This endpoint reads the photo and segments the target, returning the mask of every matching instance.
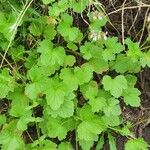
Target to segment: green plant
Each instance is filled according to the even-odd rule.
[[[38,4],[43,7],[48,7],[48,14],[44,15],[38,10],[28,7],[25,14],[21,17],[13,38],[11,38],[13,30],[11,30],[15,23],[18,15],[17,9],[22,9],[18,2],[12,0],[11,4],[8,8],[6,0],[3,4],[3,8],[0,14],[0,48],[2,59],[2,64],[0,76],[0,97],[2,102],[7,104],[6,110],[1,109],[0,122],[1,127],[0,142],[2,150],[32,149],[35,150],[54,150],[56,149],[61,150],[72,149],[79,144],[83,150],[88,150],[96,143],[96,149],[102,149],[104,142],[104,134],[107,134],[111,150],[116,150],[115,138],[112,133],[117,133],[127,137],[129,139],[125,146],[125,150],[131,150],[135,148],[141,150],[147,150],[149,146],[143,139],[135,138],[130,130],[132,126],[121,118],[121,112],[120,101],[124,101],[125,104],[135,108],[140,106],[140,92],[136,87],[137,78],[134,74],[139,72],[146,66],[150,67],[150,49],[146,52],[141,51],[139,44],[132,41],[128,38],[123,45],[119,43],[116,37],[107,37],[102,31],[102,27],[107,23],[107,17],[98,11],[90,12],[88,10],[89,24],[85,32],[73,23],[74,19],[71,13],[79,13],[80,16],[85,9],[91,5],[96,5],[93,1],[81,0],[60,0],[58,3],[53,0],[44,0]],[[28,129],[34,126],[37,132],[34,140],[31,136],[32,143],[26,144],[23,136],[26,131],[29,135]],[[73,144],[69,140],[68,133],[75,133]],[[99,80],[95,79],[94,75],[98,76]],[[24,42],[22,38],[28,39]],[[26,4],[31,4],[28,0]],[[9,7],[13,6],[14,10]],[[38,110],[42,111],[38,114]]]

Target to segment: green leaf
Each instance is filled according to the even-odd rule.
[[[80,47],[80,51],[83,56],[84,59],[89,60],[93,57],[92,51],[94,48],[94,51],[96,47],[97,48],[95,45],[89,42],[87,42],[82,46]]]
[[[70,131],[72,130],[76,127],[75,120],[71,118],[67,119],[55,118],[50,117],[52,116],[44,116],[46,117],[43,122],[41,122],[40,126],[42,130],[42,133],[49,136],[50,138],[54,138],[58,137],[59,140],[61,140],[65,139],[66,136],[69,130]]]
[[[79,112],[79,117],[80,117],[82,121],[79,125],[77,129],[78,137],[80,140],[91,141],[96,141],[94,140],[98,137],[98,133],[99,134],[105,130],[106,130],[106,127],[102,119],[103,118],[101,118],[97,115],[96,115],[91,111],[91,107],[87,105],[88,106],[82,107],[82,108]]]
[[[65,118],[73,116],[74,110],[74,105],[73,101],[69,100],[65,100],[64,103],[60,106],[61,107],[56,110],[54,110],[48,107],[48,106],[45,108],[48,114],[49,114],[53,117],[56,118],[58,116],[64,118]]]
[[[95,139],[96,137],[97,139],[98,134],[102,133],[106,128],[103,122],[100,118],[96,118],[98,119],[93,119],[89,121],[82,121],[78,127],[77,131],[78,135],[78,138],[82,140],[91,141]]]
[[[104,41],[106,42],[104,42],[106,47],[104,51],[103,50],[102,55],[105,61],[110,61],[114,60],[116,56],[114,55],[118,54],[124,50],[124,46],[117,42],[117,38],[115,37],[111,37],[113,38],[106,38],[108,39]]]
[[[68,0],[60,0],[60,1],[55,3],[50,7],[49,8],[49,15],[52,16],[57,17],[61,14],[60,13],[64,12],[68,9],[69,5],[68,4]]]
[[[65,59],[64,65],[62,66],[66,67],[69,66],[73,66],[76,61],[75,57],[71,55],[67,55]]]
[[[63,47],[55,47],[57,48],[50,49],[46,52],[43,51],[41,55],[39,60],[42,65],[47,66],[52,65],[50,66],[57,65],[61,65],[59,66],[63,65],[65,58],[66,54],[65,56],[65,51]]]
[[[10,49],[9,53],[11,56],[13,60],[17,61],[24,60],[23,53],[24,55],[25,48],[21,45],[16,46],[18,47],[14,47]]]
[[[34,122],[34,120],[30,111],[26,112],[26,114],[24,116],[20,117],[20,118],[17,123],[17,129],[21,131],[23,131],[27,130],[28,126],[29,121],[30,122]]]
[[[70,43],[71,42],[78,42],[80,36],[81,39],[82,35],[82,34],[78,28],[74,27],[71,26],[71,25],[73,21],[73,20],[72,16],[71,16],[67,14],[63,14],[62,16],[62,20],[59,24],[57,28],[58,33],[60,33],[65,39],[67,41]]]
[[[122,128],[121,129],[119,132],[122,136],[133,136],[133,134],[130,130],[130,129],[132,126],[132,124],[131,126],[128,122],[127,125],[126,125]]]
[[[56,0],[42,0],[44,4],[49,4],[55,1]]]
[[[1,132],[0,137],[0,145],[2,144],[1,148],[3,149],[1,150],[13,150],[20,149],[24,149],[25,145],[23,139],[21,138],[21,134],[23,133],[18,132],[20,131],[16,129],[16,121],[12,120],[14,121],[12,121],[8,124],[5,124],[5,126]]]
[[[62,21],[67,25],[65,26],[71,26],[73,22],[73,17],[70,15],[66,13],[65,13],[62,15],[61,16]]]
[[[56,33],[54,25],[50,24],[51,25],[47,25],[44,30],[44,36],[46,39],[53,40],[55,37]]]
[[[80,33],[79,29],[75,27],[71,27],[67,25],[64,23],[60,23],[57,29],[57,30],[61,35],[62,36],[64,37],[67,42],[68,40],[72,42],[76,42],[77,39],[80,34]],[[67,31],[67,32],[64,31],[68,30]]]
[[[130,40],[129,38],[125,40],[125,44],[126,43],[128,47],[127,56],[131,58],[130,59],[134,60],[132,61],[135,62],[139,60],[139,59],[142,55],[142,53],[139,46],[139,43],[133,43],[135,42],[131,41],[131,38]]]
[[[102,73],[108,70],[109,67],[108,64],[103,58],[101,53],[97,54],[99,53],[95,53],[96,56],[94,57],[90,60],[90,64],[92,64],[94,68],[94,71],[99,74],[100,73]]]
[[[52,110],[56,110],[60,108],[60,106],[64,103],[66,92],[65,93],[65,88],[62,82],[61,82],[56,79],[56,80],[54,79],[52,80],[50,80],[48,84],[47,82],[48,86],[45,92],[44,92],[46,95],[46,99],[47,103],[51,108]]]
[[[15,82],[13,77],[9,75],[9,71],[7,69],[3,69],[0,74],[0,98],[5,98],[11,90],[12,93],[14,90]]]
[[[113,79],[109,76],[107,75],[105,75],[102,80],[102,85],[103,83],[104,88],[106,91],[110,91],[110,92],[113,96],[117,98],[121,96],[124,89],[127,89],[127,82],[126,78],[122,75],[119,75]]]
[[[22,89],[19,87],[16,89],[15,90],[15,91],[9,94],[8,99],[11,99],[12,100],[10,114],[11,115],[15,117],[20,117],[24,115],[24,113],[25,115],[27,110],[28,112],[27,108],[29,105],[29,101],[28,97],[25,96]]]
[[[42,145],[41,149],[44,150],[48,150],[46,149],[53,150],[57,150],[57,145],[53,142],[49,140],[46,140],[41,143],[39,144]]]
[[[77,40],[77,39],[80,34],[81,36],[80,31],[78,28],[74,27],[70,28],[68,28],[68,35],[67,35],[70,41],[74,41]]]
[[[32,66],[30,70],[28,70],[27,75],[28,79],[32,81],[33,82],[40,82],[40,80],[43,80],[41,79],[46,78],[52,74],[56,72],[55,71],[52,67],[46,66],[40,66],[34,65],[36,66]]]
[[[121,124],[120,117],[118,116],[113,115],[109,116],[106,116],[106,115],[102,117],[103,119],[103,120],[107,126],[109,126],[113,127],[118,126]]]
[[[89,62],[93,67],[95,72],[99,74],[101,74],[106,71],[108,70],[108,63],[105,61],[104,60],[101,55],[99,58],[92,58]]]
[[[32,100],[36,100],[38,97],[42,96],[45,90],[46,90],[46,86],[44,85],[47,85],[48,80],[44,78],[45,79],[40,80],[37,82],[32,83],[30,84],[26,84],[25,91],[25,95]]]
[[[58,150],[73,150],[73,149],[72,145],[68,142],[61,142],[58,146]]]
[[[128,74],[128,75],[125,76],[126,79],[129,87],[134,87],[137,81],[137,77],[133,75]]]
[[[105,15],[102,10],[99,9],[98,11],[94,11],[89,14],[88,16],[90,20],[91,24],[90,22],[90,28],[92,33],[94,30],[94,32],[99,33],[101,34],[102,32],[102,27],[106,25],[107,21],[107,19]]]
[[[119,116],[121,113],[121,109],[119,103],[119,101],[113,97],[111,99],[110,97],[107,101],[107,106],[104,107],[103,110],[105,114],[105,115],[109,117],[110,116]]]
[[[35,100],[39,97],[43,95],[45,90],[48,88],[44,85],[48,85],[49,81],[48,75],[49,76],[54,73],[55,73],[55,69],[53,67],[49,66],[42,66],[34,65],[36,66],[32,66],[30,70],[28,70],[27,75],[28,79],[32,81],[32,83],[28,84],[26,84],[25,91],[26,97],[27,95],[30,99]]]
[[[105,61],[102,56],[102,51],[103,51],[102,47],[99,47],[92,43],[88,42],[87,42],[82,46],[80,47],[80,51],[83,56],[84,59],[89,60],[89,64],[91,64],[94,69],[95,72],[99,74],[99,73],[103,73],[103,72],[108,70],[108,62]]]
[[[93,75],[93,70],[92,66],[87,63],[83,64],[81,67],[77,67],[74,69],[74,73],[77,78],[79,82],[79,85],[81,85],[88,82],[92,79]]]
[[[33,120],[32,113],[32,112],[29,108],[29,101],[28,97],[25,96],[22,89],[20,88],[22,87],[18,87],[14,92],[9,94],[8,99],[11,99],[12,100],[10,112],[10,115],[15,117],[19,118],[17,125],[17,127],[19,130],[23,130],[23,131],[27,129],[27,124],[31,121]]]
[[[50,49],[53,49],[53,43],[47,39],[44,40],[39,42],[39,45],[37,49],[37,52],[42,53],[46,53],[52,50]]]
[[[78,78],[75,76],[74,71],[72,68],[63,68],[62,70],[61,68],[60,79],[62,79],[65,84],[70,91],[77,90],[79,82]]]
[[[84,120],[88,121],[94,118],[95,118],[95,116],[91,109],[91,106],[89,105],[85,105],[81,108],[79,108],[77,112],[78,112],[79,117],[82,121],[86,121]]]
[[[67,45],[68,48],[74,51],[78,50],[78,47],[76,46],[77,45],[71,42],[68,42]]]
[[[105,61],[110,61],[115,60],[115,54],[112,53],[107,50],[103,51],[103,54],[102,55]]]
[[[11,10],[11,13],[6,12],[8,13],[3,13],[1,10],[0,15],[0,21],[1,19],[0,26],[0,33],[2,33],[5,38],[6,38],[9,42],[12,37],[12,35],[16,26],[17,15],[16,12]]]
[[[116,72],[119,73],[123,73],[127,72],[134,73],[138,73],[140,70],[141,69],[140,64],[139,62],[133,62],[133,60],[123,54],[120,55],[119,54],[115,61],[110,63],[113,70],[114,68]]]
[[[128,140],[128,141],[125,145],[125,150],[136,150],[134,149],[139,150],[148,150],[148,146],[147,142],[146,142],[141,138],[137,138],[139,139],[132,139]]]
[[[107,20],[105,16],[101,16],[99,20],[99,18],[94,20],[95,19],[91,20],[90,28],[91,30],[91,34],[94,33],[95,33],[95,37],[96,35],[98,40],[102,40],[103,38],[103,36],[102,27],[105,26],[106,22],[107,24]],[[93,18],[95,17],[94,15]],[[104,40],[106,40],[105,38]],[[93,39],[94,41],[94,38]]]
[[[110,92],[106,91],[102,88],[103,89],[99,88],[98,92],[98,96],[101,97],[105,97],[103,98],[107,99],[108,102],[111,97],[112,99],[112,94],[111,96]]]
[[[140,59],[140,63],[142,67],[148,66],[149,68],[150,66],[150,50],[148,50],[148,52],[143,53],[141,58]]]
[[[107,38],[107,41],[106,39],[104,43],[106,47],[106,49],[113,51],[112,52],[116,54],[117,54],[123,51],[124,50],[124,46],[122,45],[120,45],[122,44],[118,42],[118,38],[116,37],[110,37],[112,38]]]
[[[0,113],[0,126],[6,123],[6,116],[5,115],[1,115]]]
[[[10,150],[23,149],[24,148],[23,141],[24,140],[20,139],[22,138],[16,135],[14,135],[7,133],[3,133],[5,134],[1,134],[0,137],[0,144],[2,144],[2,150]]]
[[[77,0],[71,0],[70,5],[71,8],[73,8],[73,11],[78,13],[82,13],[83,11],[86,7],[87,5],[88,7],[89,1],[85,0],[75,1]]]
[[[108,136],[109,142],[110,150],[117,150],[116,145],[115,139],[109,132]]]
[[[32,22],[30,26],[29,25],[29,29],[30,33],[34,35],[35,36],[40,36],[43,32],[44,28],[44,24],[45,23],[41,22],[40,18],[39,20],[35,21],[37,22]]]
[[[24,64],[26,69],[31,69],[31,67],[35,65],[37,62],[37,52],[31,52],[33,53],[29,53],[27,57],[25,59],[25,63]]]
[[[62,66],[64,64],[65,58],[66,56],[65,51],[63,47],[58,47],[54,48],[52,43],[48,40],[42,40],[44,41],[40,42],[40,44],[37,50],[37,51],[41,53],[41,55],[39,59],[39,62],[38,62],[40,66],[50,66],[54,68],[55,68],[55,70],[59,69],[59,66]]]
[[[89,82],[89,83],[81,85],[80,87],[80,91],[81,91],[84,97],[84,98],[88,100],[88,99],[92,99],[96,97],[98,93],[98,86],[97,82],[96,82],[92,80],[92,81]]]
[[[96,146],[96,150],[102,150],[104,145],[104,136],[103,133],[101,137],[100,135],[100,140],[99,138],[98,142]]]
[[[92,108],[92,112],[98,112],[103,110],[103,108],[107,106],[106,99],[102,97],[95,97],[97,98],[90,99],[88,103],[90,104]]]
[[[57,145],[53,142],[49,140],[44,140],[44,137],[39,137],[39,139],[35,141],[31,144],[29,145],[28,143],[28,146],[31,146],[27,148],[29,149],[38,150],[40,149],[45,150],[57,150]]]
[[[79,141],[79,145],[81,146],[82,150],[88,150],[93,146],[94,142],[92,139],[92,141],[80,140]],[[96,138],[95,141],[97,140]]]
[[[138,96],[142,93],[136,88],[129,88],[125,90],[124,90],[123,94],[124,100],[124,102],[128,105],[135,107],[139,107],[140,105],[140,97]]]

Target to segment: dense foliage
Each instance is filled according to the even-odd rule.
[[[140,91],[136,86],[137,80],[136,73],[140,72],[145,66],[150,67],[150,51],[142,51],[138,43],[134,42],[129,38],[125,39],[125,44],[121,44],[116,37],[107,37],[102,29],[109,20],[101,10],[100,3],[96,1],[80,0],[60,0],[57,2],[54,0],[45,0],[36,2],[28,1],[25,2],[12,0],[8,1],[0,0],[0,44],[1,66],[0,73],[0,102],[3,106],[0,117],[1,132],[0,135],[0,142],[2,150],[56,150],[70,150],[80,148],[84,150],[88,150],[93,146],[98,150],[103,149],[105,138],[109,139],[110,150],[116,150],[116,147],[114,134],[119,134],[129,139],[125,145],[125,150],[148,150],[148,144],[141,138],[135,138],[133,134],[130,130],[132,124],[124,120],[121,116],[122,111],[120,103],[133,107],[140,107]],[[34,136],[30,136],[28,132],[30,128],[35,128]],[[80,22],[86,26],[81,28]]]

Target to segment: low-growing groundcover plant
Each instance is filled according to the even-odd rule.
[[[146,51],[142,51],[138,43],[134,42],[129,38],[126,39],[124,45],[119,42],[117,37],[112,37],[106,36],[102,29],[109,20],[100,10],[100,3],[95,0],[61,0],[57,1],[53,0],[31,1],[0,0],[0,53],[1,57],[0,82],[0,102],[2,106],[0,118],[0,144],[2,150],[68,150],[79,149],[88,150],[92,147],[97,150],[103,149],[106,140],[109,141],[110,150],[116,150],[115,134],[120,134],[128,139],[124,146],[124,150],[148,150],[149,144],[142,138],[135,138],[133,133],[130,130],[132,124],[124,120],[121,116],[121,103],[129,107],[140,107],[140,91],[136,86],[137,79],[136,74],[141,71],[144,67],[150,67],[150,50]],[[33,127],[35,132],[33,137],[28,132]],[[86,27],[81,27],[77,21],[84,23]]]

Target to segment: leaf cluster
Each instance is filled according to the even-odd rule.
[[[79,146],[82,150],[87,150],[96,145],[96,149],[103,149],[104,142],[104,135],[108,135],[107,136],[111,150],[116,150],[114,133],[125,136],[129,139],[124,146],[125,150],[148,150],[148,144],[141,138],[134,138],[133,134],[130,130],[131,126],[130,123],[124,121],[121,115],[121,102],[127,107],[139,107],[141,104],[140,97],[141,93],[136,85],[137,79],[135,74],[141,71],[145,67],[150,67],[150,50],[143,52],[140,48],[139,44],[127,38],[124,45],[118,41],[117,37],[97,38],[92,39],[89,35],[93,33],[103,33],[102,27],[106,25],[107,19],[102,13],[97,11],[93,12],[88,12],[87,18],[88,27],[85,29],[86,33],[75,23],[76,19],[73,14],[78,14],[85,21],[81,14],[91,6],[93,1],[83,0],[61,0],[57,2],[54,0],[42,0],[37,4],[48,9],[47,13],[37,10],[32,7],[28,9],[18,29],[12,45],[8,51],[6,61],[0,70],[0,103],[4,101],[7,105],[6,110],[1,110],[0,121],[1,128],[0,139],[1,150],[8,150],[28,149],[39,150],[72,150]],[[0,53],[4,53],[10,41],[19,11],[24,6],[19,6],[17,1],[15,7],[8,13],[4,10],[0,12]],[[35,127],[37,134],[35,138],[31,137],[31,143],[27,143],[24,137],[26,131],[29,135],[28,129]],[[76,136],[70,140],[70,134]],[[8,2],[3,2],[5,8]],[[69,142],[73,139],[75,143]],[[21,39],[27,39],[25,42]],[[99,79],[94,78],[96,75]]]

